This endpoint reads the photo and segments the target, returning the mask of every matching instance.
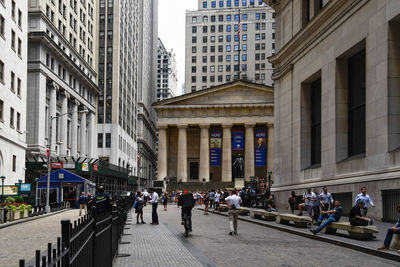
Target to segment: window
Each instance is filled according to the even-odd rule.
[[[224,22],[223,21],[224,16],[223,15],[219,15],[218,17],[218,21],[220,22]]]
[[[197,59],[196,56],[192,56],[192,63],[196,63]]]
[[[207,72],[207,66],[202,66],[202,72],[205,73]]]
[[[311,84],[311,165],[321,164],[321,79],[318,79]]]
[[[196,23],[197,21],[197,17],[193,16],[195,17],[192,17],[192,23]]]
[[[350,157],[356,155],[365,153],[366,139],[366,110],[365,106],[366,98],[365,90],[366,82],[366,76],[365,69],[366,67],[365,50],[362,51],[348,59],[348,65],[348,132],[348,156]]]
[[[231,61],[231,55],[226,55],[226,61],[229,62]]]
[[[215,56],[210,56],[210,62],[213,62],[211,63],[215,62]]]
[[[242,0],[242,6],[247,6],[247,0]]]
[[[208,16],[203,16],[203,22],[208,22]]]
[[[247,51],[247,44],[243,44],[242,46],[242,50],[245,51]]]
[[[226,82],[230,82],[231,80],[231,75],[226,75]]]
[[[243,14],[242,16],[242,20],[245,21],[247,20],[247,14]]]
[[[194,36],[192,38],[192,43],[197,43],[197,38],[198,37]]]
[[[211,7],[214,8],[216,7],[216,1],[211,1]]]
[[[203,8],[207,8],[207,1],[204,1],[203,4]]]
[[[210,66],[210,72],[215,72],[215,66]]]
[[[243,24],[242,27],[243,31],[247,31],[247,24]]]
[[[203,26],[203,33],[207,33],[208,29],[208,27],[207,26]]]
[[[0,82],[3,82],[4,84],[4,64],[0,59]]]
[[[205,63],[207,63],[207,56],[203,56],[202,58],[202,62]]]
[[[192,53],[196,53],[197,51],[197,50],[196,46],[193,46],[192,49]]]
[[[10,88],[12,92],[15,92],[15,73],[13,72],[11,72],[11,75],[10,80],[11,78],[10,84]]]
[[[256,34],[255,37],[256,40],[260,40],[260,34]]]
[[[202,52],[205,53],[207,53],[207,46],[203,46],[202,48]]]
[[[239,35],[234,35],[234,39],[235,41],[239,41]]]
[[[255,15],[256,20],[260,20],[261,18],[260,13],[256,13],[256,17]]]
[[[255,28],[256,30],[260,30],[260,23],[255,23]]]
[[[227,4],[226,5],[227,7],[231,7],[231,0],[227,0]]]
[[[243,34],[242,36],[242,40],[245,41],[247,41],[247,34]]]
[[[235,14],[234,16],[234,20],[237,21],[239,21],[239,17],[240,19],[239,14]]]
[[[2,121],[3,123],[4,119],[4,103],[1,99],[0,102],[0,121]]]
[[[227,42],[231,42],[231,35],[226,35],[226,40]]]
[[[239,45],[234,45],[234,51],[238,51],[239,49]]]
[[[226,45],[226,51],[229,52],[231,51],[231,45]]]
[[[211,33],[214,33],[215,31],[215,25],[212,25],[210,28]]]
[[[239,60],[239,56],[238,55],[234,55],[234,61],[238,61]]]
[[[22,14],[21,10],[18,9],[18,26],[21,27],[22,27]]]
[[[218,58],[218,62],[223,62],[223,55],[219,55]]]
[[[196,83],[196,76],[193,76],[191,77],[192,83]]]
[[[231,65],[226,65],[226,72],[230,72],[231,70]]]
[[[239,6],[239,0],[234,0],[234,6]]]
[[[226,16],[226,21],[231,21],[231,15],[229,14],[227,15]]]
[[[243,54],[242,56],[242,60],[245,61],[247,61],[247,54]]]
[[[211,22],[215,22],[216,21],[216,17],[214,16],[215,15],[211,16]]]
[[[210,82],[215,82],[215,76],[210,76]]]
[[[15,21],[15,13],[16,5],[14,0],[12,0],[11,12],[11,16]]]
[[[106,141],[105,146],[107,148],[111,148],[111,133],[106,133],[106,138],[105,143]]]
[[[218,72],[222,72],[223,70],[223,65],[218,65]]]
[[[205,43],[207,43],[207,36],[203,36],[202,42]]]
[[[0,15],[0,35],[4,38],[5,21],[4,17]]]
[[[219,25],[218,28],[218,32],[223,32],[223,25]]]
[[[21,115],[18,111],[17,113],[16,124],[17,129],[16,127],[17,131],[21,132],[20,131],[20,125]]]
[[[102,148],[103,146],[103,133],[98,133],[98,148]]]
[[[192,26],[192,33],[197,33],[197,27],[196,26]]]
[[[242,71],[246,71],[247,69],[247,64],[242,64]]]
[[[218,42],[223,42],[223,35],[219,35],[218,38]]]
[[[210,51],[211,53],[215,53],[215,46],[210,46]]]
[[[223,7],[224,5],[224,1],[219,1],[219,7]]]
[[[13,155],[12,166],[12,171],[15,172],[16,172],[16,155]]]
[[[15,33],[12,29],[11,34],[11,47],[15,52]]]
[[[10,126],[11,128],[15,128],[14,123],[14,109],[12,108],[10,108]]]
[[[20,57],[23,55],[21,55],[22,47],[22,43],[21,39],[18,38],[18,45],[17,52]]]
[[[219,46],[218,47],[218,52],[223,52],[223,46],[221,45]]]
[[[196,73],[196,66],[192,66],[192,73]]]
[[[207,82],[207,76],[202,76],[202,82],[205,83]]]

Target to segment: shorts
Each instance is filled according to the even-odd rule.
[[[308,214],[312,214],[313,210],[313,206],[311,205],[306,205],[304,206],[307,211]]]
[[[218,208],[220,204],[220,202],[215,202],[215,207]]]

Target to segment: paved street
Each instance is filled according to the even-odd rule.
[[[323,242],[317,241],[250,223],[239,221],[239,234],[235,236],[228,236],[228,221],[227,217],[212,214],[204,216],[201,211],[193,211],[193,235],[187,239],[183,237],[183,226],[179,224],[180,210],[175,206],[169,206],[168,211],[159,210],[160,226],[136,225],[135,213],[131,213],[132,223],[126,233],[131,234],[123,237],[123,241],[130,241],[130,245],[121,245],[120,253],[130,253],[131,257],[123,257],[115,259],[115,266],[175,266],[179,265],[192,266],[245,266],[322,266],[398,266],[397,262],[388,260]],[[151,209],[149,205],[145,210],[145,219],[147,223],[151,222]]]
[[[24,258],[28,261],[32,259],[35,255],[35,251],[39,249],[42,251],[47,250],[47,243],[51,242],[51,243],[55,244],[57,240],[57,237],[61,236],[61,225],[60,221],[66,217],[72,221],[79,217],[79,210],[75,209],[76,210],[70,210],[58,214],[19,224],[0,229],[0,266],[18,266],[19,259]]]

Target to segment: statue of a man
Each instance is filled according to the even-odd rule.
[[[233,177],[236,178],[244,178],[244,161],[243,157],[239,154],[239,155],[235,160],[232,166],[233,166]]]

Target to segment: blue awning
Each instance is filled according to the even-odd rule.
[[[50,182],[53,183],[82,183],[89,182],[90,184],[90,181],[76,174],[71,172],[64,169],[59,169],[50,174]],[[41,177],[38,181],[39,185],[41,183],[47,183],[47,176],[43,176],[45,177]]]

